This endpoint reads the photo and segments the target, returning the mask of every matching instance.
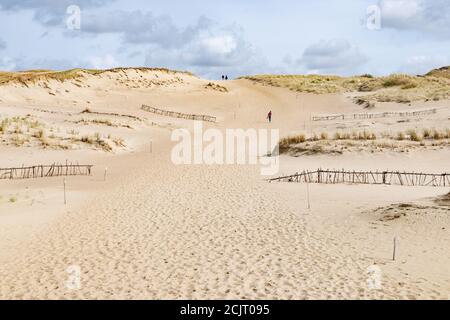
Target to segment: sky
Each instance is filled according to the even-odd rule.
[[[225,74],[232,78],[244,75],[275,73],[280,74],[325,74],[348,75],[364,74],[383,75],[394,73],[422,74],[434,68],[450,64],[450,0],[220,0],[166,0],[162,1],[126,0],[0,0],[0,70],[11,71],[35,69],[48,69],[61,70],[79,67],[101,69],[117,67],[161,67],[190,71],[205,78],[216,79]]]

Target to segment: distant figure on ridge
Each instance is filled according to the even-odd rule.
[[[268,121],[269,119],[269,123],[271,123],[272,117],[272,111],[269,111],[268,115],[267,116]]]
[[[225,76],[223,74],[222,76],[222,80],[224,80]]]
[[[228,80],[228,76],[226,74],[225,79],[226,80]]]

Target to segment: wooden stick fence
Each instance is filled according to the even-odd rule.
[[[205,115],[203,115],[189,114],[165,110],[152,107],[146,105],[142,105],[141,109],[145,111],[160,115],[184,119],[193,120],[205,121],[210,122],[216,122],[216,117]]]
[[[367,113],[345,114],[338,114],[319,116],[313,116],[311,120],[315,121],[342,120],[351,119],[368,119],[390,117],[404,117],[425,115],[432,114],[436,113],[438,109],[434,108],[432,109],[421,110],[411,111],[392,112],[374,113]]]
[[[91,175],[92,165],[67,164],[63,165],[57,164],[53,164],[51,165],[42,165],[25,167],[25,166],[14,168],[0,168],[0,180],[5,179],[27,179],[36,178],[51,177],[62,176]]]
[[[315,171],[305,171],[291,175],[269,179],[270,182],[275,181],[289,182],[308,183],[339,184],[337,183],[352,184],[381,184],[390,185],[413,186],[422,186],[445,187],[450,186],[450,173],[434,174],[409,172],[391,171],[356,171],[334,170],[325,170],[319,169]]]

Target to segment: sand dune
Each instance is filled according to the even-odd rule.
[[[68,177],[69,204],[63,205],[61,179],[14,181],[0,180],[0,299],[61,299],[65,298],[148,299],[341,299],[448,299],[450,284],[448,246],[450,242],[448,206],[439,198],[448,193],[448,188],[379,186],[309,185],[310,210],[307,206],[306,186],[301,184],[267,183],[255,165],[174,165],[170,160],[171,148],[170,133],[173,128],[192,128],[192,121],[151,114],[140,109],[142,104],[173,111],[216,116],[217,122],[203,125],[223,130],[229,128],[279,128],[281,136],[328,132],[331,138],[335,132],[351,131],[357,128],[378,133],[448,127],[449,101],[412,101],[410,105],[393,102],[377,103],[376,111],[439,107],[438,114],[410,119],[359,120],[324,123],[311,121],[311,114],[364,112],[363,107],[354,103],[353,97],[345,93],[312,94],[294,92],[285,88],[266,86],[244,79],[212,82],[188,74],[154,70],[121,69],[99,73],[90,73],[66,80],[38,78],[27,84],[12,81],[0,86],[0,118],[24,117],[22,133],[14,133],[16,121],[2,134],[0,167],[71,160],[95,165],[93,177]],[[440,147],[426,146],[373,153],[369,147],[344,150],[341,155],[319,154],[297,157],[281,156],[280,174],[321,167],[357,169],[403,169],[450,172],[448,142]],[[74,290],[67,286],[71,265],[81,269],[80,287]],[[50,143],[47,147],[34,135],[33,121],[41,122]],[[111,150],[78,140],[98,133]],[[375,266],[382,274],[380,287],[372,288],[368,283]],[[392,262],[392,239],[399,238],[398,258]],[[275,120],[268,125],[264,118],[271,109]],[[29,141],[18,146],[13,143],[18,136]],[[66,150],[57,144],[70,145]],[[338,148],[334,140],[329,147]],[[120,138],[123,144],[113,143]]]

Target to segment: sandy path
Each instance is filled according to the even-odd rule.
[[[99,196],[80,211],[63,217],[30,243],[16,251],[22,252],[13,262],[1,266],[0,298],[153,298],[257,298],[287,299],[326,298],[412,297],[417,288],[403,287],[399,294],[387,276],[382,291],[369,291],[366,284],[366,269],[371,263],[369,259],[343,253],[338,242],[321,239],[316,231],[309,230],[304,218],[304,210],[293,205],[284,191],[263,182],[256,167],[233,166],[174,166],[168,162],[164,152],[158,156],[145,154],[136,155],[137,161],[148,164],[134,171],[111,191]],[[71,291],[64,285],[69,275],[65,269],[71,265],[78,265],[81,269],[81,289]]]

